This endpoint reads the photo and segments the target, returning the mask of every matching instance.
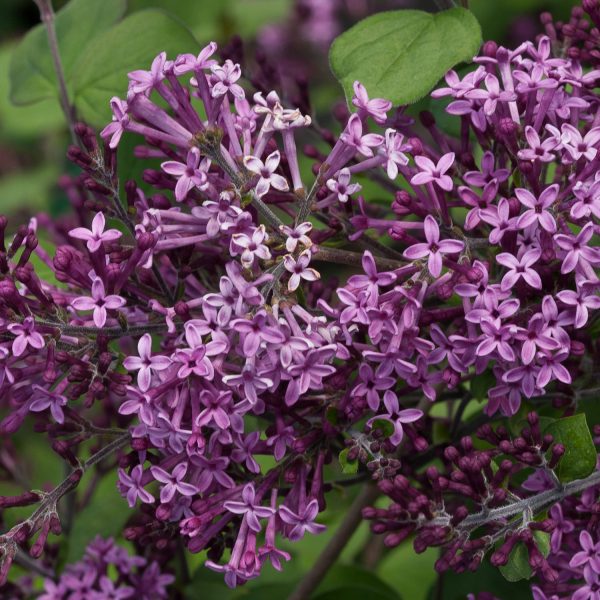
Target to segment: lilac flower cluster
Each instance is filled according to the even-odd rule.
[[[38,600],[65,600],[69,599],[96,600],[138,598],[142,600],[158,600],[167,598],[168,586],[175,580],[172,575],[162,573],[157,562],[148,563],[146,559],[140,556],[130,556],[127,551],[115,544],[114,540],[97,537],[87,547],[81,561],[68,565],[57,582],[47,578],[44,587],[44,593],[38,596]]]
[[[385,99],[374,98],[356,81],[351,112],[336,110],[342,128],[337,136],[269,90],[250,95],[240,65],[229,59],[218,63],[213,42],[196,55],[157,56],[148,70],[130,72],[126,98],[112,98],[113,121],[101,132],[102,147],[87,125],[76,126],[80,144],[68,152],[84,173],[63,183],[75,209],[71,221],[52,225],[43,216],[18,229],[5,246],[6,219],[0,220],[0,393],[10,412],[0,425],[3,435],[15,432],[31,412],[37,416],[37,430],[49,433],[53,448],[74,470],[54,491],[3,498],[2,507],[41,503],[30,518],[0,536],[4,576],[18,549],[39,533],[29,553],[39,558],[49,534],[61,531],[56,506],[61,496],[77,486],[82,474],[111,452],[130,446],[119,458],[119,489],[131,509],[139,504],[145,518],[126,529],[127,538],[166,546],[181,538],[190,552],[208,551],[207,567],[223,573],[230,587],[256,578],[267,560],[278,570],[291,557],[278,544],[324,530],[317,518],[326,505],[324,466],[346,445],[349,460],[359,459],[397,504],[384,515],[393,525],[406,510],[413,521],[432,521],[416,537],[418,547],[446,542],[447,528],[465,522],[465,505],[440,520],[428,497],[414,491],[403,472],[420,481],[410,462],[433,444],[432,417],[425,417],[435,400],[459,404],[477,377],[488,374],[493,380],[485,410],[488,417],[516,415],[522,403],[552,394],[566,405],[577,400],[576,378],[589,373],[597,350],[591,333],[597,320],[600,255],[596,241],[600,204],[598,96],[593,93],[600,71],[584,70],[577,58],[554,56],[550,37],[509,50],[488,42],[474,69],[462,78],[452,71],[432,97],[451,97],[446,111],[461,122],[460,139],[446,136],[430,113],[421,114],[421,128]],[[490,473],[493,453],[474,451],[465,441],[461,451],[447,448],[448,477],[430,468],[426,476],[434,503],[447,488],[483,506],[500,507],[508,496],[502,481],[513,471],[512,463]],[[497,431],[484,434],[528,468],[541,466],[551,442],[537,435],[535,415],[522,444]],[[136,158],[149,161],[141,182],[119,183],[116,166],[123,136],[137,136]],[[488,539],[466,542],[462,537],[445,561],[461,568],[477,563]],[[82,463],[75,454],[81,442],[108,434],[116,439]],[[533,567],[554,583],[556,569],[529,544]],[[369,202],[358,192],[374,180],[388,201]],[[47,227],[58,245],[52,258],[37,241]],[[30,259],[34,255],[52,271],[54,281],[40,278]],[[413,524],[387,536],[392,546],[415,529]],[[298,153],[299,142],[312,133],[320,141]],[[340,277],[331,276],[331,264],[346,266]],[[527,544],[533,527],[531,523],[519,535]],[[305,155],[314,160],[313,174],[307,173]]]

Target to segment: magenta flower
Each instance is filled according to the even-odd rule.
[[[308,266],[311,259],[311,254],[309,250],[304,250],[300,255],[297,260],[293,258],[293,256],[289,254],[284,257],[284,263],[285,269],[291,273],[288,283],[288,290],[291,292],[295,291],[299,286],[302,279],[309,281],[315,281],[320,278],[320,274],[314,269]]]
[[[165,77],[164,70],[166,59],[166,52],[161,52],[153,61],[149,71],[141,70],[136,70],[127,74],[130,81],[130,91],[136,94],[143,93],[149,95],[157,84]]]
[[[537,289],[542,289],[542,283],[539,275],[532,267],[539,259],[541,255],[540,250],[533,249],[526,251],[520,259],[509,253],[501,253],[496,256],[496,261],[510,270],[502,277],[501,286],[503,291],[510,290],[521,278],[530,286]]]
[[[62,424],[64,421],[64,414],[62,409],[67,403],[67,398],[60,394],[49,390],[38,385],[33,385],[31,389],[35,392],[33,395],[34,399],[28,409],[33,412],[41,412],[49,408],[53,418],[58,423]]]
[[[358,108],[359,115],[370,116],[379,124],[383,124],[387,118],[387,112],[392,108],[392,102],[378,98],[370,100],[365,87],[360,82],[355,81],[353,85],[354,95],[352,99],[352,104]]]
[[[106,295],[103,280],[97,277],[93,280],[91,292],[93,297],[79,297],[72,300],[71,304],[75,309],[84,311],[93,310],[93,320],[97,328],[102,328],[106,323],[108,310],[115,310],[125,305],[126,303],[125,299],[117,295]]]
[[[352,114],[343,133],[340,135],[340,140],[346,144],[354,148],[361,154],[366,157],[373,157],[373,150],[371,149],[382,145],[384,138],[380,135],[371,133],[363,135],[363,125],[360,118],[357,114]]]
[[[222,505],[225,509],[235,514],[243,514],[251,530],[258,533],[262,529],[258,518],[269,518],[276,512],[274,508],[263,506],[255,503],[255,497],[256,495],[253,483],[250,483],[244,486],[241,496],[241,501],[227,501]]]
[[[161,164],[162,169],[167,173],[177,178],[177,182],[175,188],[175,195],[176,201],[180,202],[184,200],[190,191],[195,187],[201,190],[206,189],[208,185],[207,176],[208,163],[205,161],[201,161],[200,153],[198,147],[192,147],[187,154],[187,159],[185,164],[177,161],[166,161]]]
[[[495,351],[505,360],[511,362],[515,360],[515,354],[510,344],[514,338],[515,332],[515,327],[511,325],[499,325],[489,320],[482,320],[480,324],[484,337],[477,347],[476,352],[478,356],[486,356]]]
[[[554,137],[549,137],[543,141],[541,141],[539,136],[535,129],[529,125],[525,127],[524,135],[530,147],[518,151],[518,157],[522,160],[546,162],[550,162],[554,160],[555,156],[552,151],[557,147],[558,143]]]
[[[404,152],[413,149],[409,144],[403,144],[404,136],[392,128],[387,128],[385,134],[385,142],[378,152],[385,157],[385,166],[387,174],[390,179],[395,179],[398,174],[398,166],[406,166],[408,163],[408,158]]]
[[[103,139],[109,139],[109,146],[112,150],[117,147],[124,132],[129,123],[128,108],[128,103],[114,96],[110,101],[110,104],[113,116],[112,117],[112,122],[107,125],[101,132],[100,134]]]
[[[150,388],[152,373],[154,371],[161,371],[169,367],[171,363],[170,358],[163,355],[158,355],[152,356],[152,337],[147,333],[142,336],[138,342],[138,350],[139,356],[130,356],[126,357],[123,364],[126,369],[131,370],[138,370],[137,382],[140,389],[143,393]]]
[[[588,320],[588,309],[600,309],[600,296],[596,295],[592,290],[596,288],[599,283],[592,281],[583,281],[578,284],[578,291],[568,290],[563,290],[557,293],[557,297],[563,304],[575,308],[575,327],[580,328],[584,327]]]
[[[451,152],[442,156],[436,165],[432,160],[425,156],[415,156],[415,162],[420,171],[410,179],[411,185],[423,185],[429,183],[436,183],[442,189],[446,191],[452,190],[453,186],[452,178],[445,173],[454,165],[455,153]]]
[[[29,316],[24,319],[22,323],[10,323],[7,328],[9,332],[16,336],[12,343],[12,352],[15,357],[21,356],[30,345],[32,349],[38,350],[44,347],[44,339],[42,335],[35,330],[35,322],[33,317]]]
[[[271,186],[276,189],[282,191],[288,191],[289,187],[288,183],[284,177],[275,173],[280,163],[280,155],[279,151],[275,151],[267,157],[264,163],[257,157],[250,155],[244,157],[243,161],[246,168],[251,172],[260,176],[258,181],[255,187],[255,191],[258,197],[264,196],[269,190]]]
[[[134,507],[138,498],[141,502],[150,504],[154,502],[154,498],[149,492],[145,490],[143,480],[144,474],[142,465],[137,464],[128,475],[124,469],[118,469],[119,477],[118,486],[121,493],[125,495],[130,508]]]
[[[594,234],[594,226],[592,222],[588,222],[576,236],[572,235],[558,234],[553,237],[555,241],[561,249],[565,250],[566,254],[561,265],[561,273],[565,274],[571,272],[580,265],[584,267],[588,266],[592,263],[597,264],[600,260],[600,255],[596,248],[591,248],[587,245]]]
[[[141,422],[150,427],[155,426],[155,405],[150,392],[141,393],[138,389],[127,385],[128,399],[120,405],[118,410],[119,414],[128,415],[137,414]]]
[[[295,541],[302,539],[305,533],[318,534],[325,530],[325,526],[314,522],[319,512],[318,501],[313,499],[296,513],[286,506],[282,504],[279,508],[279,515],[282,521],[287,524],[293,526],[288,536],[290,540]]]
[[[174,73],[179,76],[191,71],[199,72],[205,69],[211,69],[212,67],[217,65],[217,61],[209,58],[216,52],[217,46],[216,42],[211,42],[203,48],[197,56],[188,53],[179,55],[175,61],[174,66]]]
[[[581,159],[583,157],[588,161],[592,161],[596,156],[598,152],[596,147],[600,140],[600,127],[593,128],[583,136],[579,130],[572,125],[567,123],[562,125],[561,129],[562,135],[563,145],[574,161]]]
[[[329,179],[326,183],[328,189],[337,195],[339,201],[345,204],[348,200],[349,196],[361,190],[362,186],[357,183],[350,183],[351,177],[350,171],[346,168],[343,168],[337,175],[337,179]]]
[[[528,209],[518,217],[517,224],[518,228],[523,229],[536,223],[545,230],[551,233],[556,232],[556,222],[553,216],[547,209],[553,205],[556,200],[558,194],[559,188],[558,184],[553,184],[542,191],[537,199],[529,190],[522,188],[515,188],[515,194],[519,201]]]
[[[600,573],[600,542],[596,543],[594,542],[592,537],[588,531],[584,529],[579,536],[579,542],[581,549],[581,551],[573,555],[569,563],[569,566],[574,567],[579,567],[589,565],[595,573]]]
[[[171,502],[177,492],[184,496],[192,496],[198,492],[197,488],[189,483],[183,481],[187,471],[188,465],[185,461],[175,466],[171,474],[157,466],[150,467],[150,471],[155,480],[163,484],[161,487],[160,496],[161,503],[166,503]]]
[[[427,215],[424,222],[424,231],[427,242],[414,244],[404,251],[404,256],[410,260],[415,260],[428,256],[428,270],[433,277],[439,277],[442,269],[442,256],[445,254],[452,254],[460,252],[464,249],[464,243],[458,240],[444,240],[440,241],[439,236],[440,234],[439,227],[436,221],[431,215]]]
[[[487,90],[479,89],[475,89],[465,92],[465,98],[473,99],[484,100],[483,110],[486,115],[492,115],[496,111],[498,102],[508,102],[516,100],[516,94],[513,92],[501,90],[497,77],[492,74],[487,74],[484,81]]]
[[[251,235],[244,233],[237,233],[232,235],[232,242],[242,250],[241,255],[241,261],[244,266],[249,267],[258,259],[267,260],[271,258],[271,254],[268,246],[264,243],[268,238],[266,231],[265,226],[262,224],[255,228]]]
[[[93,219],[91,229],[87,229],[82,227],[74,228],[68,232],[71,237],[85,241],[89,252],[96,252],[101,248],[103,243],[109,242],[118,239],[122,236],[121,232],[115,229],[110,229],[105,231],[105,218],[103,212],[98,212]]]
[[[371,418],[367,421],[367,425],[371,426],[377,420],[384,420],[392,423],[394,427],[394,431],[389,440],[395,446],[399,446],[403,438],[404,433],[402,425],[407,423],[411,423],[417,421],[423,416],[423,412],[418,409],[406,409],[400,410],[397,396],[393,391],[389,390],[384,393],[383,402],[387,412],[384,414],[377,415]]]
[[[291,253],[295,252],[296,248],[300,244],[307,248],[311,246],[312,242],[308,234],[312,231],[313,225],[309,222],[305,222],[299,224],[293,228],[283,225],[280,228],[282,232],[286,237],[286,250]]]
[[[214,81],[212,86],[211,93],[212,97],[216,98],[224,96],[229,92],[236,98],[241,99],[245,98],[245,93],[242,87],[235,82],[239,80],[241,76],[240,64],[234,64],[231,60],[227,59],[221,67],[217,64],[210,67]]]

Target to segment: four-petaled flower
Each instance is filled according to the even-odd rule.
[[[92,281],[91,297],[84,296],[76,298],[71,302],[71,306],[77,310],[87,311],[88,310],[93,310],[93,320],[97,328],[103,328],[107,319],[107,310],[115,310],[125,305],[126,303],[125,299],[117,295],[106,295],[103,280],[97,277]]]
[[[553,216],[548,210],[555,202],[558,194],[559,187],[557,184],[553,184],[542,191],[537,199],[529,190],[522,188],[515,188],[515,194],[519,201],[528,209],[517,218],[517,227],[523,229],[536,223],[545,230],[550,233],[556,232],[556,222]]]
[[[427,242],[414,244],[404,251],[404,256],[410,260],[415,260],[428,256],[428,270],[433,277],[439,277],[442,269],[442,255],[447,254],[452,254],[460,252],[464,249],[464,242],[457,240],[439,240],[440,234],[439,227],[435,219],[431,215],[427,215],[424,222],[424,231]]]
[[[38,350],[44,347],[44,338],[39,332],[35,331],[35,322],[33,317],[29,316],[24,319],[22,323],[12,323],[8,325],[8,331],[17,337],[12,341],[12,352],[15,357],[21,356],[29,346],[34,349]]]
[[[201,160],[199,149],[194,147],[188,151],[186,163],[174,161],[166,161],[161,164],[162,169],[167,173],[177,178],[177,182],[175,188],[175,197],[178,202],[183,201],[194,187],[200,190],[206,189],[208,185],[207,176],[207,172],[209,164],[207,160]]]
[[[138,343],[138,350],[139,356],[130,356],[126,357],[123,364],[126,369],[131,370],[138,370],[137,382],[140,389],[143,393],[150,388],[152,371],[162,371],[170,366],[171,362],[169,357],[162,355],[158,355],[152,356],[152,339],[149,333],[145,333],[140,339]]]
[[[357,183],[350,183],[351,177],[350,171],[346,168],[340,170],[337,175],[337,179],[329,179],[326,183],[328,189],[337,195],[339,201],[343,203],[347,202],[349,196],[361,190],[361,185]]]
[[[288,191],[289,187],[288,183],[284,177],[275,173],[280,163],[280,155],[279,151],[275,151],[266,158],[264,163],[257,157],[250,155],[244,157],[243,161],[246,168],[251,172],[260,176],[255,188],[255,193],[259,198],[265,195],[269,190],[271,186],[276,189],[282,191]]]
[[[496,256],[496,261],[510,270],[502,277],[501,285],[501,289],[506,291],[511,289],[521,278],[530,286],[537,289],[541,289],[542,285],[541,279],[539,275],[532,267],[539,259],[541,255],[541,251],[537,249],[531,249],[524,253],[520,259],[509,253],[501,253]]]
[[[103,243],[109,242],[118,239],[122,236],[121,232],[115,229],[109,229],[105,231],[105,217],[102,212],[98,212],[92,221],[91,229],[81,227],[75,228],[68,232],[71,237],[85,241],[89,252],[96,252],[101,248]]]
[[[255,503],[256,493],[253,484],[250,483],[244,486],[241,496],[241,501],[227,501],[222,505],[225,509],[235,514],[243,514],[247,522],[249,528],[253,531],[258,533],[262,529],[258,518],[267,518],[275,514],[275,509],[270,507],[260,505]]]
[[[400,409],[397,395],[393,391],[389,390],[384,393],[383,402],[387,412],[383,414],[376,415],[367,421],[367,425],[372,426],[378,420],[383,420],[392,423],[394,427],[394,432],[389,438],[390,442],[397,447],[402,441],[404,433],[403,428],[403,424],[415,422],[423,416],[423,412],[418,409]]]
[[[314,269],[309,267],[311,256],[310,250],[304,250],[296,260],[290,253],[284,257],[284,268],[292,274],[288,282],[288,290],[291,292],[295,291],[299,286],[302,279],[309,281],[315,281],[320,278],[320,274]]]
[[[198,492],[197,488],[193,485],[184,481],[188,466],[187,462],[183,462],[174,467],[172,473],[169,473],[160,467],[151,465],[150,470],[155,480],[163,484],[160,491],[160,499],[161,503],[167,503],[171,501],[177,492],[184,496],[192,496]]]
[[[360,82],[355,81],[353,85],[354,95],[352,99],[352,104],[358,108],[359,114],[370,115],[378,124],[383,124],[387,117],[387,112],[392,108],[392,102],[387,100],[378,98],[370,99],[365,87]]]
[[[363,127],[361,119],[357,114],[353,114],[350,118],[343,133],[341,133],[340,140],[346,144],[354,148],[365,157],[373,157],[373,148],[380,146],[383,142],[384,138],[380,135],[371,133],[363,135]]]
[[[33,402],[29,405],[29,410],[33,412],[40,412],[49,408],[53,418],[58,423],[62,424],[64,421],[64,414],[62,409],[67,403],[67,398],[61,394],[49,390],[37,385],[33,385],[32,388],[35,393]]]
[[[302,507],[296,513],[288,507],[282,504],[279,508],[279,515],[281,520],[292,527],[288,537],[291,541],[296,541],[302,538],[307,531],[313,534],[318,534],[325,530],[325,526],[314,522],[319,512],[318,500],[312,499],[309,503]]]
[[[453,189],[453,183],[452,178],[445,173],[450,169],[454,162],[455,154],[452,152],[442,155],[436,165],[429,157],[419,155],[415,157],[415,162],[420,171],[412,177],[410,181],[412,185],[421,185],[429,183],[436,183],[442,190],[449,191]]]
[[[118,469],[119,477],[118,486],[122,494],[125,494],[130,508],[134,507],[138,498],[143,503],[154,503],[154,497],[142,486],[146,485],[143,482],[144,474],[142,465],[137,464],[128,475],[124,469]]]

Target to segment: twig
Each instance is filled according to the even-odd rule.
[[[73,106],[70,102],[56,34],[55,23],[55,14],[53,9],[51,0],[34,0],[40,11],[40,17],[46,29],[50,51],[58,83],[59,101],[67,122],[73,143],[77,145],[78,141],[74,130],[76,122]]]
[[[318,246],[313,256],[313,261],[321,261],[360,267],[363,257],[362,253],[324,246]],[[373,256],[374,261],[378,268],[386,270],[395,270],[405,266],[409,261],[403,262],[385,257]]]
[[[307,600],[318,586],[334,563],[362,521],[362,509],[375,501],[380,492],[374,483],[369,482],[361,490],[347,512],[343,521],[336,531],[326,547],[316,560],[312,568],[288,598],[288,600]]]
[[[56,575],[53,570],[47,567],[37,560],[33,558],[21,549],[18,547],[14,558],[14,562],[29,571],[32,571],[44,577],[54,579]]]

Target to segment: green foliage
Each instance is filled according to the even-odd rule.
[[[348,458],[349,450],[348,448],[344,448],[339,454],[339,461],[343,474],[353,474],[357,473],[358,469],[358,459],[351,460]]]
[[[365,86],[370,96],[390,99],[395,105],[414,103],[428,93],[447,70],[461,62],[470,60],[476,54],[481,42],[481,31],[477,20],[467,9],[455,8],[434,14],[415,10],[402,10],[378,13],[363,20],[338,37],[330,49],[330,63],[333,73],[342,85],[348,99],[352,96],[352,85],[357,79]]]
[[[125,0],[73,0],[56,14],[55,25],[64,72],[68,84],[83,52],[94,37],[112,26],[125,12]],[[57,80],[44,24],[39,24],[28,33],[15,50],[10,64],[11,100],[16,104],[26,104],[57,96]]]
[[[532,570],[529,564],[527,547],[520,541],[513,549],[509,557],[508,563],[498,568],[507,581],[514,582],[530,579],[532,575]],[[533,534],[535,542],[539,550],[544,556],[548,556],[550,549],[550,535],[544,532],[536,531]]]
[[[595,469],[597,454],[584,412],[572,416],[559,419],[551,423],[544,429],[544,433],[553,435],[555,443],[563,444],[566,450],[558,465],[556,471],[561,482],[567,482],[586,477]]]

